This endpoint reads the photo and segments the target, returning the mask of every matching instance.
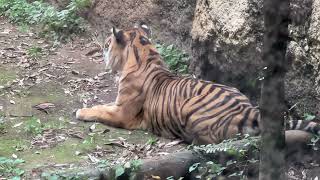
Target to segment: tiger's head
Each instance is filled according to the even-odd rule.
[[[148,26],[142,23],[138,25],[131,29],[127,30],[121,30],[114,28],[111,29],[112,35],[107,38],[104,49],[104,59],[106,64],[106,68],[110,70],[115,73],[118,72],[122,72],[130,69],[131,68],[139,67],[141,64],[145,64],[150,54],[158,55],[157,51],[154,45],[151,44],[150,38],[151,32]]]

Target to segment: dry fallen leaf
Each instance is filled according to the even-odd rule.
[[[70,72],[75,75],[81,74],[78,72],[80,71],[73,70]]]
[[[34,106],[35,108],[46,109],[53,108],[56,106],[52,103],[42,103]]]
[[[10,29],[6,29],[2,32],[0,33],[2,34],[8,34],[12,31]]]
[[[51,108],[54,108],[56,106],[52,103],[43,103],[39,104],[34,106],[32,106],[38,110],[43,111],[48,114],[47,110]]]
[[[8,101],[12,104],[15,104],[15,101],[12,100]]]
[[[21,123],[18,123],[11,127],[15,128],[20,126],[24,123],[23,122],[19,122]]]
[[[93,156],[94,155],[87,154],[87,155],[92,162],[95,163],[99,162],[99,159]]]
[[[91,56],[100,51],[101,51],[101,48],[94,47],[94,48],[88,50],[85,54],[87,56]]]
[[[107,72],[104,72],[100,73],[96,76],[101,77],[105,75],[109,73]]]
[[[110,130],[110,129],[106,129],[99,134],[104,134],[111,131]]]
[[[119,140],[122,141],[126,141],[126,139],[122,137],[118,137]]]
[[[109,143],[104,143],[104,145],[116,146],[119,147],[125,148],[127,147],[120,142],[107,142]]]
[[[173,141],[165,145],[165,148],[171,147],[179,144],[184,141],[180,140],[175,140],[177,141]]]
[[[160,152],[156,154],[161,155],[167,155],[171,153],[164,152]]]
[[[157,180],[161,180],[161,178],[162,177],[158,176],[151,175],[151,178]]]
[[[95,123],[89,127],[89,131],[92,132],[96,129],[96,123]]]

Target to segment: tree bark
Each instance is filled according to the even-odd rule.
[[[192,164],[210,161],[213,161],[217,163],[224,164],[229,160],[236,159],[238,155],[234,154],[234,156],[226,151],[225,150],[209,153],[198,150],[194,151],[188,150],[186,151],[173,153],[166,156],[156,157],[149,159],[142,160],[142,164],[140,168],[132,179],[138,180],[152,178],[152,175],[161,177],[161,179],[165,179],[170,176],[173,176],[175,180],[180,177],[184,177],[187,179],[194,179],[197,174],[189,173],[189,168]],[[292,131],[286,131],[286,145],[287,149],[286,153],[287,161],[296,162],[300,162],[306,154],[310,155],[310,152],[305,153],[311,149],[308,145],[313,135],[302,131],[294,130]],[[64,177],[77,177],[80,179],[90,179],[111,180],[115,180],[115,168],[110,167],[104,170],[92,167],[83,168],[79,167],[60,174]],[[257,139],[252,141],[251,145],[244,145],[248,142],[242,140],[231,142],[228,146],[239,151],[246,151],[248,155],[247,159],[256,159],[256,148],[261,149],[259,145],[261,145],[260,141]],[[117,179],[128,179],[131,177],[127,170],[125,174]],[[254,177],[258,177],[254,172],[258,171],[258,169],[255,165],[250,172]],[[318,155],[316,151],[312,155],[312,157],[317,157]],[[252,145],[257,143],[258,147]]]
[[[262,131],[261,136],[261,141],[260,168],[259,179],[262,180],[281,179],[285,179],[285,153],[284,118],[283,114],[285,109],[284,98],[284,78],[286,71],[286,65],[285,56],[287,47],[288,33],[289,0],[264,0],[264,21],[265,29],[263,49],[263,60],[267,69],[265,69],[265,74],[262,87],[260,104],[262,121],[261,122]]]

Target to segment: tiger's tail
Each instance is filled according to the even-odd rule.
[[[292,120],[286,123],[286,130],[299,130],[311,133],[315,135],[320,135],[320,124],[315,122],[303,120]]]

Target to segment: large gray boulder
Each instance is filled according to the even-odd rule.
[[[198,0],[197,2],[191,35],[193,40],[192,47],[192,51],[193,59],[190,67],[198,77],[234,86],[238,88],[249,96],[256,103],[260,93],[260,77],[264,67],[261,58],[261,52],[263,36],[263,16],[262,14],[263,0]],[[301,116],[305,113],[316,114],[320,106],[318,98],[320,91],[319,84],[320,76],[319,72],[320,52],[320,0],[292,0],[290,4],[291,9],[290,16],[291,21],[289,26],[290,36],[290,41],[288,45],[287,58],[290,65],[286,78],[286,97],[288,108],[295,106],[290,110],[291,114]]]

